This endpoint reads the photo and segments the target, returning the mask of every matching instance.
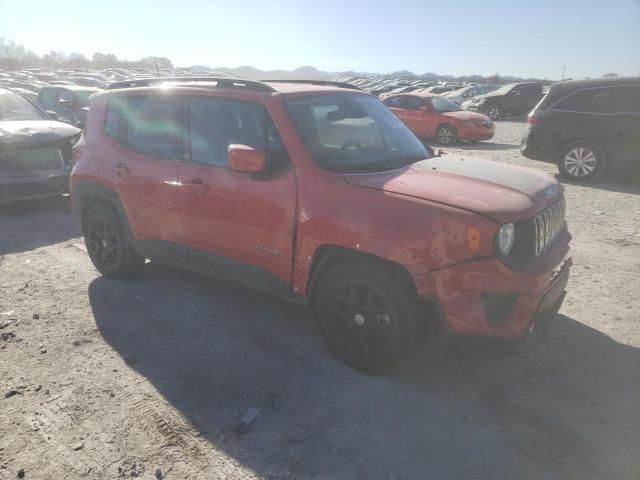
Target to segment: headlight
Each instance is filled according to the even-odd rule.
[[[497,234],[497,243],[499,252],[501,256],[508,256],[511,252],[513,248],[515,240],[515,226],[512,222],[501,226]]]

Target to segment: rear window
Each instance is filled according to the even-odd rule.
[[[612,88],[590,88],[577,91],[564,98],[552,106],[552,110],[557,110],[575,112],[605,114],[614,113]]]

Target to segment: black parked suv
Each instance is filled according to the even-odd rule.
[[[36,103],[49,113],[54,112],[60,121],[77,126],[82,127],[85,121],[88,108],[88,99],[94,93],[100,91],[98,88],[70,85],[61,86],[53,85],[42,87],[39,93]]]
[[[506,85],[492,92],[474,97],[470,102],[463,104],[463,108],[488,115],[494,121],[502,118],[506,115],[515,115],[527,113],[538,103],[543,96],[542,84],[535,82],[526,82],[522,83],[514,83]]]
[[[560,173],[570,180],[585,181],[593,179],[607,169],[636,173],[640,168],[640,78],[616,78],[558,82],[552,85],[549,92],[528,116],[528,123],[530,128],[527,136],[521,141],[521,153],[531,159],[557,163]]]

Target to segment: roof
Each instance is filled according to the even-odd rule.
[[[139,88],[165,88],[169,87],[212,89],[225,89],[258,93],[266,93],[270,94],[277,93],[289,94],[328,91],[361,91],[358,87],[346,83],[315,80],[272,80],[260,81],[231,78],[201,77],[153,77],[151,78],[137,78],[109,84],[107,90]]]
[[[59,88],[66,89],[72,91],[92,91],[96,92],[101,90],[100,88],[87,86],[75,85],[45,85],[41,87],[44,88]]]
[[[615,77],[613,78],[604,78],[580,80],[571,80],[556,82],[552,84],[550,88],[555,93],[567,93],[579,89],[611,86],[628,85],[640,85],[640,77]]]
[[[412,91],[408,92],[404,92],[395,94],[391,94],[385,97],[385,99],[396,97],[406,96],[411,97],[411,96],[415,97],[428,98],[436,97],[443,98],[442,95],[421,91]]]

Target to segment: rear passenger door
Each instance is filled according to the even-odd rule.
[[[619,131],[617,145],[617,162],[621,168],[629,168],[634,171],[640,171],[640,83],[637,85],[630,85],[615,87],[613,90],[613,102],[616,112],[616,129]]]
[[[265,107],[256,103],[217,97],[191,97],[188,106],[188,158],[179,166],[180,200],[185,238],[189,246],[189,262],[193,268],[211,274],[224,276],[280,296],[288,296],[291,277],[294,220],[297,197],[296,181],[284,147]],[[227,149],[232,144],[243,144],[266,152],[270,171],[266,174],[252,174],[230,170]]]
[[[108,103],[105,118],[105,131],[108,141],[104,153],[104,176],[112,183],[120,198],[135,239],[148,257],[179,264],[186,262],[186,247],[179,245],[183,243],[181,218],[177,203],[178,173],[178,163],[183,157],[183,103],[181,98],[164,95],[132,95],[112,98]]]

